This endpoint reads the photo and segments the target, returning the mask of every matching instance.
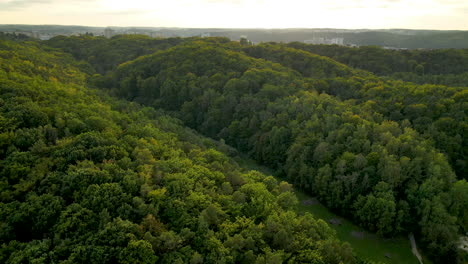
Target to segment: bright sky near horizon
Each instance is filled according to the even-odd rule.
[[[0,24],[49,24],[72,25],[101,26],[125,26],[227,28],[397,28],[420,29],[447,29],[468,30],[468,0],[462,0],[298,0],[147,0],[0,0]]]

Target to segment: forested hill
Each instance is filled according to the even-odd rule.
[[[444,84],[454,86],[468,86],[468,49],[446,49],[424,50],[390,50],[375,46],[353,47],[347,47],[335,45],[314,45],[296,42],[283,45],[286,46],[310,52],[331,58],[352,67],[366,70],[381,76],[390,76],[393,78],[419,83]]]
[[[83,64],[77,63],[68,55],[49,49],[43,49],[37,43],[0,41],[0,263],[286,263],[365,263],[356,258],[350,246],[337,241],[334,231],[322,220],[317,220],[309,214],[297,215],[294,211],[297,200],[289,183],[277,181],[258,172],[245,170],[224,153],[236,156],[236,151],[226,145],[200,136],[191,130],[182,126],[179,121],[150,108],[112,98],[83,86],[87,75],[78,70]]]
[[[291,184],[316,197],[331,210],[384,237],[414,233],[420,245],[435,263],[466,263],[468,255],[458,248],[459,237],[468,231],[467,134],[468,87],[428,84],[420,85],[399,80],[391,74],[371,72],[372,67],[354,68],[328,54],[314,54],[306,47],[271,43],[252,46],[222,38],[152,39],[140,36],[120,36],[109,39],[83,36],[54,38],[48,41],[17,43],[2,41],[0,54],[1,122],[1,205],[0,216],[2,247],[0,262],[19,262],[43,258],[43,262],[108,262],[216,263],[360,263],[348,245],[340,243],[327,225],[309,215],[297,215],[293,210],[297,200],[291,191]],[[278,183],[274,178],[243,169],[224,153],[235,156],[238,151],[267,166],[287,182]],[[435,75],[460,74],[433,70]],[[210,138],[202,138],[183,124]]]
[[[409,121],[416,130],[428,140],[434,141],[436,148],[447,155],[450,163],[460,178],[467,177],[468,171],[466,155],[468,151],[468,122],[466,113],[467,107],[467,87],[450,87],[429,84],[423,85],[416,85],[390,79],[380,79],[361,71],[354,71],[352,78],[327,78],[317,84],[317,77],[313,73],[327,68],[323,60],[318,63],[312,64],[307,62],[313,60],[317,61],[317,55],[290,48],[280,44],[263,44],[259,45],[246,47],[244,51],[251,56],[268,59],[280,63],[300,72],[305,77],[313,77],[312,82],[316,82],[315,89],[338,97],[344,100],[352,99],[357,100],[358,104],[365,104],[375,112],[380,114],[386,119],[396,121],[400,123]],[[463,56],[466,51],[452,50],[427,52],[425,62],[420,62],[429,67],[436,76],[453,76],[453,74],[462,74],[455,78],[458,83],[464,83],[468,87],[468,82],[463,82],[464,76],[468,75],[468,56]],[[356,50],[362,54],[355,57],[362,58],[362,65],[367,65],[366,69],[377,69],[371,65],[385,65],[385,61],[390,55],[384,57],[385,51],[380,48],[381,55],[371,52],[367,52],[366,48]],[[443,54],[454,60],[443,59]],[[326,46],[322,47],[332,50],[334,46]],[[315,46],[304,46],[312,49]],[[334,65],[328,61],[328,65]],[[452,66],[450,62],[457,64]],[[406,69],[402,65],[400,69]],[[376,49],[370,47],[371,51]],[[467,68],[462,67],[467,64]],[[403,57],[408,55],[399,55]],[[459,54],[458,58],[455,54]]]
[[[316,196],[330,208],[353,219],[365,227],[385,236],[413,232],[417,233],[426,248],[435,260],[449,259],[456,262],[458,236],[468,230],[468,201],[466,195],[468,184],[464,179],[466,167],[466,89],[431,85],[422,86],[391,80],[384,81],[367,72],[355,70],[325,58],[297,50],[270,45],[248,46],[209,39],[195,40],[125,63],[104,77],[95,76],[91,82],[118,96],[154,107],[169,110],[191,127],[215,139],[222,139],[242,152],[247,152],[256,160],[274,169],[278,175]]]
[[[181,38],[154,39],[143,35],[121,35],[108,39],[103,37],[85,36],[72,36],[70,37],[58,36],[43,42],[49,46],[60,48],[64,51],[73,55],[77,61],[87,61],[94,69],[98,73],[104,74],[111,70],[115,69],[118,65],[127,61],[132,60],[140,56],[150,54],[156,51],[166,49],[182,42],[190,40],[190,38],[183,39]]]

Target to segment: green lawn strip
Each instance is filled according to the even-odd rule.
[[[328,224],[335,229],[340,240],[350,243],[358,255],[364,258],[385,263],[418,264],[417,258],[412,254],[410,242],[408,238],[403,236],[387,239],[378,236],[363,229],[349,221],[333,213],[320,203],[317,203],[306,205],[301,202],[309,200],[312,197],[300,191],[296,190],[296,194],[300,202],[298,208],[300,212],[307,212],[311,213],[318,218],[322,219],[328,223],[330,219],[338,219],[340,223],[338,224]],[[352,234],[356,231],[355,235]]]
[[[339,219],[341,223],[339,225],[329,224],[332,228],[336,230],[338,238],[342,241],[350,243],[358,255],[363,258],[375,261],[391,264],[419,264],[417,258],[412,254],[410,241],[407,237],[403,236],[387,239],[383,238],[365,230],[354,224],[350,221],[335,214],[318,202],[313,204],[306,205],[303,202],[314,198],[296,188],[295,192],[299,200],[298,212],[308,212],[328,223],[330,219]],[[272,175],[273,171],[267,167],[259,165],[250,159],[243,157],[236,160],[240,165],[245,168],[259,171],[267,175]],[[364,236],[360,238],[353,236],[353,231],[359,232]],[[432,263],[423,255],[424,264]],[[285,179],[277,178],[280,181]]]

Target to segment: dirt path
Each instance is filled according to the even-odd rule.
[[[412,253],[418,258],[420,264],[423,264],[421,255],[419,253],[417,249],[417,246],[415,241],[414,234],[412,233],[410,233],[409,237],[411,244],[412,249]]]

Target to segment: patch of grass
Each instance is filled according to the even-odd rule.
[[[341,224],[337,225],[329,224],[332,228],[336,230],[338,238],[342,241],[350,243],[356,252],[360,257],[374,261],[392,264],[419,264],[418,259],[411,253],[411,245],[409,239],[403,236],[386,239],[376,235],[363,229],[344,218],[338,216],[326,208],[323,204],[317,203],[306,205],[301,202],[302,201],[311,199],[311,196],[296,190],[296,194],[300,202],[298,209],[301,212],[308,212],[321,219],[327,222],[331,219],[339,219]],[[358,232],[364,236],[358,237],[352,235],[353,231]],[[386,258],[386,254],[391,258]]]
[[[350,243],[357,255],[362,258],[377,262],[392,264],[419,264],[418,259],[411,253],[411,245],[408,237],[401,236],[388,239],[379,236],[373,233],[369,232],[354,224],[350,221],[335,214],[329,210],[323,205],[319,203],[303,204],[302,201],[314,199],[311,196],[299,190],[294,190],[300,202],[298,209],[298,213],[303,213],[308,212],[312,214],[317,218],[321,219],[328,223],[330,219],[339,219],[340,225],[329,224],[337,233],[338,238],[342,241]],[[244,168],[259,171],[267,175],[272,175],[273,171],[266,167],[260,165],[245,157],[237,158],[237,162]],[[358,237],[352,235],[352,231],[358,232],[364,236]],[[430,264],[431,262],[423,256],[424,264]],[[284,179],[277,179],[280,181]],[[386,257],[387,254],[390,258]]]

